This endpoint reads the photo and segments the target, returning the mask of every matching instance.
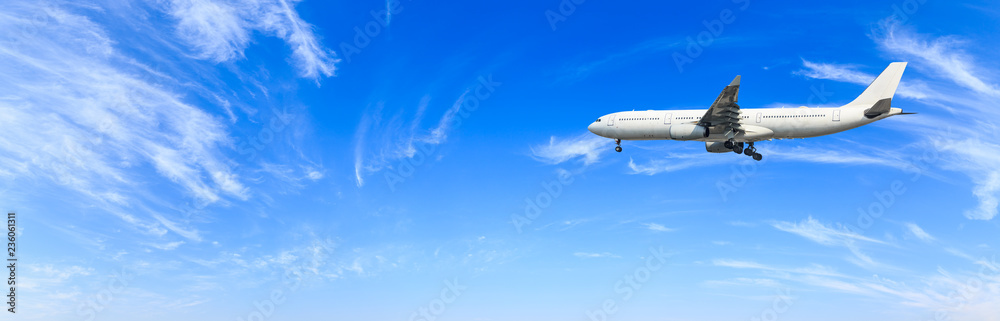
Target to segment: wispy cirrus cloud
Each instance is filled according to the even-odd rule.
[[[720,157],[721,155],[706,153],[696,153],[671,153],[664,157],[653,159],[641,164],[636,162],[630,157],[628,165],[631,174],[656,175],[656,174],[667,173],[697,167],[715,165],[732,162],[732,158]]]
[[[975,184],[971,192],[980,200],[977,206],[963,212],[966,218],[980,220],[990,220],[996,217],[1000,203],[1000,169],[995,168],[1000,159],[1000,153],[989,148],[1000,148],[990,137],[978,137],[983,133],[971,133],[968,138],[940,137],[933,138],[940,141],[944,151],[950,154],[945,155],[948,159],[943,167],[965,172]]]
[[[904,225],[911,234],[917,238],[923,241],[927,242],[935,240],[935,238],[921,228],[921,227],[914,223],[910,222],[911,223],[904,223]]]
[[[759,286],[763,287],[776,288],[782,286],[782,284],[776,280],[772,279],[764,278],[748,278],[741,277],[725,280],[708,280],[703,283],[707,285],[718,286],[730,286],[734,285],[745,286]]]
[[[365,176],[392,167],[394,162],[413,158],[418,153],[433,149],[447,141],[449,133],[453,130],[467,97],[471,91],[467,90],[454,101],[449,108],[445,110],[433,128],[424,129],[420,126],[431,101],[431,96],[424,96],[419,102],[412,118],[404,121],[403,111],[390,117],[384,116],[385,102],[380,102],[363,115],[354,135],[354,168],[356,184],[360,187],[365,183]],[[420,155],[425,158],[431,155]]]
[[[882,300],[886,304],[911,309],[915,308],[924,310],[928,313],[943,313],[957,320],[980,320],[993,314],[985,311],[984,307],[999,302],[1000,298],[990,291],[982,291],[1000,286],[1000,265],[995,264],[995,256],[992,262],[977,259],[972,262],[983,267],[978,274],[972,269],[953,272],[939,268],[929,274],[918,274],[912,277],[912,281],[905,282],[866,272],[862,275],[855,276],[839,272],[829,267],[814,264],[806,267],[784,267],[750,261],[729,259],[716,259],[711,262],[715,266],[755,271],[770,281],[756,282],[759,278],[752,276],[746,276],[728,281],[711,281],[706,284],[721,286],[759,286],[770,287],[779,280],[800,286],[866,296],[875,300]],[[963,291],[964,295],[956,296],[956,291]],[[977,285],[974,289],[970,287],[970,281]]]
[[[650,56],[680,47],[685,44],[672,37],[653,39],[639,43],[624,50],[610,53],[605,53],[604,57],[597,59],[567,66],[562,80],[574,81],[584,79],[594,72],[606,68],[610,65],[620,64]]]
[[[808,218],[800,222],[791,222],[779,221],[772,223],[773,227],[779,230],[795,234],[803,237],[823,245],[833,246],[834,245],[843,245],[850,242],[859,241],[881,244],[888,244],[884,242],[864,236],[849,230],[845,227],[841,226],[840,227],[828,226],[809,216]]]
[[[868,165],[877,165],[905,171],[914,171],[915,167],[904,155],[895,151],[868,147],[858,144],[852,144],[853,148],[847,149],[816,148],[796,145],[786,146],[795,142],[788,142],[783,144],[771,145],[767,150],[767,156],[769,160],[801,162],[805,163],[838,164],[857,166]],[[708,166],[721,166],[734,163],[733,155],[709,153],[700,148],[686,148],[693,146],[688,145],[677,150],[666,152],[658,151],[659,155],[655,158],[638,161],[630,157],[628,164],[629,174],[655,175]],[[675,142],[672,144],[699,144],[694,142]],[[924,173],[930,177],[933,173]],[[566,155],[573,155],[569,153],[562,153]]]
[[[907,72],[897,93],[902,97],[918,99],[953,114],[960,115],[967,120],[959,121],[926,115],[933,118],[925,121],[915,120],[906,122],[914,131],[924,137],[923,141],[932,143],[937,152],[929,165],[965,173],[974,184],[972,191],[979,201],[978,205],[965,211],[965,217],[978,220],[990,220],[997,215],[1000,202],[1000,171],[995,165],[1000,159],[1000,147],[992,137],[997,127],[992,123],[979,120],[1000,117],[1000,112],[992,107],[1000,94],[1000,86],[986,76],[1000,74],[1000,71],[990,69],[977,62],[977,58],[964,50],[970,42],[958,36],[936,36],[918,33],[892,19],[888,19],[874,26],[870,36],[884,53],[911,62],[910,67],[922,73]],[[814,62],[803,59],[804,70],[797,72],[811,78],[824,79],[866,85],[869,75],[856,71],[852,65],[840,65]],[[867,159],[877,164],[891,166],[895,159],[882,157],[880,159]]]
[[[848,257],[848,261],[857,265],[865,267],[885,267],[884,265],[877,262],[871,257],[865,253],[861,251],[858,242],[864,242],[885,245],[889,245],[886,242],[870,238],[849,230],[843,226],[828,226],[809,216],[807,219],[797,223],[780,221],[772,223],[773,227],[779,230],[795,234],[820,244],[827,246],[832,246],[843,247],[849,250],[853,257]]]
[[[193,48],[197,57],[217,62],[221,62],[242,59],[244,55],[243,51],[248,47],[254,34],[258,32],[280,38],[288,44],[292,51],[292,59],[301,77],[315,79],[333,76],[335,72],[336,54],[322,45],[313,31],[313,26],[301,19],[294,7],[298,0],[262,0],[240,1],[216,0],[173,0],[163,9],[177,21],[177,36]]]
[[[598,162],[601,156],[606,150],[610,150],[608,143],[609,139],[597,136],[590,133],[584,133],[579,135],[566,138],[559,138],[555,136],[551,136],[547,144],[532,146],[531,149],[532,157],[541,162],[549,164],[560,164],[575,159],[581,159],[584,165],[589,165]]]
[[[284,187],[280,193],[286,193],[303,188],[307,182],[314,182],[322,179],[325,175],[324,170],[311,166],[301,166],[297,169],[288,165],[264,162],[260,164],[259,173],[266,174],[273,178]]]
[[[885,21],[873,30],[872,37],[883,51],[911,59],[931,71],[929,74],[956,85],[950,87],[943,85],[940,91],[951,93],[940,96],[946,104],[953,106],[953,111],[973,119],[992,119],[1000,116],[1000,111],[991,107],[1000,95],[1000,88],[982,75],[1000,75],[1000,71],[989,70],[976,62],[976,58],[967,53],[963,47],[968,43],[957,36],[934,36],[922,35],[890,21]],[[926,138],[940,147],[942,154],[940,161],[941,167],[966,173],[974,183],[973,193],[979,200],[978,206],[965,211],[965,216],[970,219],[989,220],[996,216],[1000,193],[1000,170],[995,165],[1000,158],[1000,147],[990,133],[994,133],[997,129],[993,123],[976,121],[940,121],[926,131]],[[950,135],[940,135],[941,127],[947,127],[955,132]]]
[[[6,131],[0,138],[0,174],[6,181],[69,192],[60,197],[83,208],[80,212],[67,213],[65,224],[75,224],[72,229],[51,229],[77,239],[77,235],[103,235],[91,248],[105,250],[109,239],[129,241],[113,246],[137,246],[149,250],[167,251],[204,242],[204,234],[196,224],[205,222],[185,216],[192,208],[224,207],[261,194],[247,186],[241,159],[230,157],[236,152],[231,132],[237,125],[239,110],[253,115],[255,110],[230,89],[219,90],[227,83],[200,72],[213,67],[211,62],[187,58],[171,35],[173,21],[134,18],[151,14],[147,6],[124,7],[104,4],[83,7],[70,4],[13,1],[0,14],[0,29],[16,30],[0,40],[0,104],[0,124]],[[92,210],[112,218],[99,224],[79,215]],[[144,35],[140,43],[127,41],[133,27]],[[243,78],[245,82],[266,93],[268,88],[257,80]],[[322,178],[322,170],[313,168],[302,175]],[[225,34],[239,43],[242,38],[234,34]],[[123,20],[119,25],[109,25],[107,20]]]
[[[598,253],[580,252],[576,252],[575,251],[574,256],[582,258],[621,258],[620,256],[607,252]]]
[[[120,54],[104,28],[82,15],[57,7],[43,7],[17,2],[0,15],[0,26],[11,30],[28,28],[31,21],[22,17],[41,15],[47,19],[47,24],[32,27],[38,30],[31,41],[0,44],[0,57],[7,62],[0,67],[0,125],[10,131],[0,137],[0,164],[5,164],[3,174],[8,176],[46,178],[110,206],[122,206],[135,201],[129,193],[142,179],[132,169],[147,166],[203,203],[219,202],[223,196],[247,200],[249,192],[224,155],[223,149],[230,145],[227,127],[211,114],[182,100],[181,94],[142,77],[143,68],[131,68],[140,64]],[[45,130],[37,130],[37,124],[46,124]]]
[[[853,148],[849,149],[829,148],[816,148],[800,146],[785,147],[781,146],[775,146],[768,150],[768,156],[781,160],[826,164],[840,164],[856,166],[869,165],[875,165],[898,169],[905,171],[914,169],[913,165],[902,154],[889,150],[868,147],[860,144],[853,144]]]
[[[945,79],[948,79],[959,85],[975,92],[994,97],[1000,97],[1000,90],[996,84],[991,84],[983,79],[974,58],[967,54],[961,48],[968,43],[957,36],[950,36],[928,37],[919,35],[888,19],[874,29],[872,36],[883,50],[899,55],[916,59],[920,63],[924,64],[936,71],[941,72]]]
[[[660,224],[656,223],[645,223],[643,224],[642,224],[646,229],[657,232],[669,232],[676,231],[676,229],[672,228],[668,228]]]
[[[812,62],[802,58],[803,69],[794,73],[810,78],[831,80],[856,84],[867,87],[878,75],[865,73],[857,70],[857,66],[851,65]],[[922,82],[910,79],[912,77],[904,77],[899,86],[896,93],[898,96],[914,99],[921,99],[934,98],[940,95],[932,90],[928,85]]]
[[[792,273],[806,275],[826,276],[845,277],[845,275],[841,274],[831,267],[820,265],[815,265],[807,267],[789,268],[772,266],[753,261],[729,259],[714,259],[711,263],[715,266],[743,269],[751,269],[762,270],[785,273]]]

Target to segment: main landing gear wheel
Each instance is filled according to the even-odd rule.
[[[758,161],[762,160],[762,155],[759,153],[757,153],[756,149],[753,142],[748,142],[749,146],[745,149],[744,154],[751,157],[755,160]]]
[[[735,144],[734,143],[734,142],[730,140],[725,142],[724,143],[724,147],[728,149],[733,149]]]
[[[622,151],[622,147],[620,146],[621,142],[621,140],[619,139],[615,139],[616,145],[615,150],[616,152],[620,152]]]
[[[732,145],[734,145],[730,148],[736,153],[739,154],[743,152],[744,150],[744,146],[742,142],[736,143],[738,142],[733,142]]]

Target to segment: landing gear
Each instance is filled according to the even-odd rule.
[[[743,154],[752,158],[757,161],[759,161],[762,159],[762,155],[758,153],[754,145],[754,142],[746,142],[746,147],[744,147],[744,142],[736,142],[732,140],[724,141],[724,146],[729,149],[738,154]]]
[[[755,160],[758,161],[762,160],[762,155],[759,153],[757,153],[756,149],[753,142],[748,142],[749,146],[744,150],[744,154],[751,157]]]
[[[724,147],[731,150],[738,154],[743,152],[743,143],[741,142],[736,142],[730,139],[724,142]]]
[[[615,149],[616,152],[620,152],[622,151],[622,147],[620,146],[616,146]]]
[[[618,152],[622,152],[622,147],[620,146],[621,142],[621,140],[619,139],[615,139],[615,142],[617,146],[615,147],[615,151]]]

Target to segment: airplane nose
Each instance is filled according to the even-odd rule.
[[[593,133],[599,135],[597,131],[597,123],[595,122],[588,126],[588,130]]]

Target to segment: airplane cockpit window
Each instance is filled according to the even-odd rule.
[[[601,119],[599,118],[595,121],[597,122],[601,122]]]

